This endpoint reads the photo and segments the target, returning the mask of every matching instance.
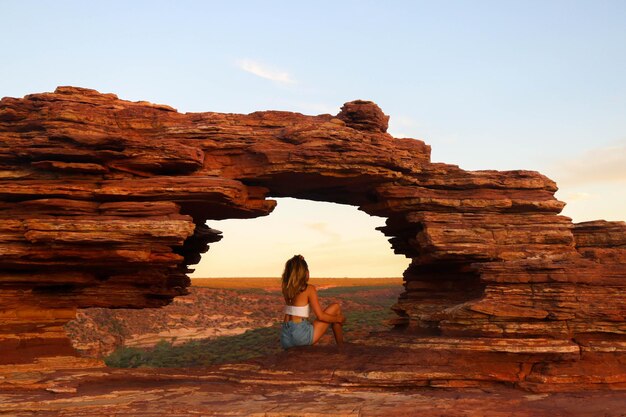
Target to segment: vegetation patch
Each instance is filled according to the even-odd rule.
[[[205,366],[231,362],[235,362],[279,352],[281,350],[279,342],[279,326],[277,324],[271,327],[250,330],[240,335],[219,337],[220,338],[190,341],[176,346],[166,341],[161,341],[152,349],[144,349],[129,347],[120,347],[105,359],[106,366],[125,368],[148,367],[184,367]]]
[[[125,368],[148,367],[188,367],[205,366],[243,361],[257,357],[274,354],[282,351],[279,340],[280,323],[276,322],[271,326],[254,329],[238,335],[191,341],[175,346],[171,343],[163,340],[153,347],[148,349],[128,347],[120,347],[104,359],[107,366]],[[385,322],[395,316],[389,308],[396,302],[399,291],[398,287],[362,286],[360,287],[337,287],[320,290],[320,297],[324,305],[331,298],[341,302],[346,313],[346,320],[344,331],[347,342],[352,337],[362,336],[370,332],[384,330],[388,328]],[[265,290],[255,289],[237,290],[238,294],[266,294]],[[333,343],[330,329],[322,342]],[[235,297],[231,302],[238,302]]]

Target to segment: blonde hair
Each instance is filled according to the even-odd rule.
[[[287,304],[291,305],[296,296],[296,295],[307,289],[308,266],[303,256],[299,255],[295,255],[286,262],[282,277],[282,292]]]

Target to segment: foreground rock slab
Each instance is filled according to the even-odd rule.
[[[524,394],[512,389],[501,388],[483,391],[472,389],[458,390],[453,392],[418,389],[397,392],[359,389],[350,390],[301,384],[297,386],[265,386],[205,383],[199,378],[188,377],[171,383],[130,379],[125,386],[108,386],[101,380],[102,386],[88,386],[81,392],[74,394],[0,394],[0,413],[17,416],[101,416],[105,415],[126,416],[187,416],[191,415],[220,416],[333,416],[338,417],[391,416],[505,416],[510,415],[532,417],[563,415],[574,416],[601,416],[612,417],[623,416],[624,397],[615,393]],[[168,375],[158,375],[164,379]]]
[[[437,385],[454,374],[453,365],[445,369],[423,355],[419,373],[410,361],[402,366],[391,366],[392,361],[402,362],[402,358],[394,356],[388,348],[365,356],[363,347],[349,345],[341,351],[334,347],[298,349],[255,361],[204,368],[178,369],[114,369],[98,367],[96,363],[68,358],[63,369],[46,371],[40,366],[36,368],[22,365],[11,372],[0,370],[0,415],[25,416],[155,416],[160,415],[187,416],[191,415],[276,416],[505,416],[623,416],[626,411],[626,393],[619,391],[580,390],[565,392],[526,392],[499,383],[472,385],[471,378],[477,378],[477,371],[485,374],[495,370],[475,369],[473,375],[456,371],[457,384]],[[386,364],[372,364],[373,358],[379,362],[382,357],[389,357]],[[412,379],[405,377],[413,371]]]

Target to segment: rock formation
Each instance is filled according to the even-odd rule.
[[[177,345],[193,340],[204,340],[227,336],[239,335],[249,330],[270,327],[276,323],[276,314],[282,307],[283,303],[278,291],[256,294],[252,297],[230,289],[205,288],[193,286],[189,288],[190,294],[175,298],[172,303],[164,307],[155,309],[112,309],[100,308],[78,309],[76,320],[72,320],[65,326],[74,348],[83,356],[95,358],[105,357],[121,346],[145,348],[151,348],[161,341]],[[268,352],[278,349],[276,344]]]
[[[62,327],[82,307],[136,308],[159,307],[187,291],[189,269],[221,234],[205,225],[206,220],[268,216],[276,204],[266,197],[294,197],[353,205],[369,214],[388,218],[381,231],[388,236],[395,252],[413,259],[404,276],[406,290],[394,308],[399,317],[395,324],[419,346],[474,353],[485,351],[526,355],[526,368],[517,372],[519,382],[587,381],[618,387],[626,386],[626,366],[623,358],[626,347],[626,223],[594,221],[576,225],[559,213],[565,204],[555,199],[556,183],[533,171],[465,171],[454,165],[430,162],[430,147],[420,140],[394,138],[386,133],[388,117],[373,103],[360,100],[345,104],[338,115],[307,116],[296,113],[269,111],[249,114],[181,113],[167,106],[119,100],[115,95],[75,87],[60,87],[53,93],[32,94],[21,99],[5,98],[0,102],[0,302],[2,363],[29,361],[33,357],[72,353]],[[605,376],[611,366],[616,375]]]

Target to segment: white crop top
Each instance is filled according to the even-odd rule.
[[[284,311],[285,314],[288,314],[294,316],[305,317],[309,317],[310,311],[310,307],[308,303],[307,305],[303,306],[296,306],[286,305]]]

